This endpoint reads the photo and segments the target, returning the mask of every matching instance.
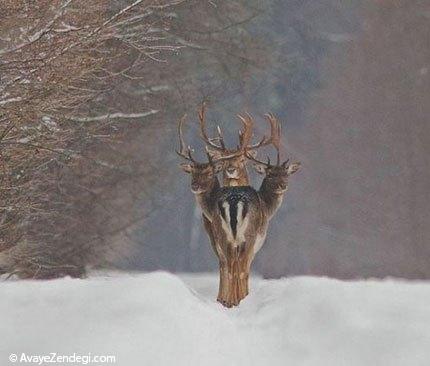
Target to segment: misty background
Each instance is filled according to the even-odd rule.
[[[240,91],[226,87],[209,108],[209,119],[214,127],[220,121],[233,144],[238,124],[234,115],[245,110],[259,118],[260,134],[267,127],[261,118],[263,113],[273,111],[282,121],[284,140],[283,156],[302,161],[302,170],[292,180],[282,206],[271,222],[266,241],[252,268],[268,278],[292,275],[323,275],[343,278],[395,276],[413,278],[430,278],[430,113],[430,6],[423,1],[402,2],[390,1],[265,1],[264,11],[247,25],[251,32],[269,47],[271,54],[264,70],[250,71],[240,86]],[[169,155],[171,169],[175,171],[166,193],[159,193],[160,207],[152,212],[135,234],[142,246],[127,267],[146,270],[197,271],[216,270],[218,265],[200,221],[200,215],[189,188],[189,178],[177,168],[178,159]],[[201,87],[205,97],[211,97],[211,82],[203,82]],[[195,106],[189,112],[189,129],[196,124]],[[196,146],[198,132],[194,129],[189,136]],[[253,174],[253,186],[258,187],[261,181]],[[173,137],[169,144],[172,151],[176,142]]]
[[[203,99],[208,101],[208,124],[212,130],[220,123],[229,145],[236,144],[239,123],[235,114],[247,111],[256,118],[256,136],[268,130],[262,114],[272,112],[280,119],[283,130],[281,157],[300,161],[303,167],[291,180],[283,204],[271,222],[266,241],[251,269],[267,278],[296,275],[320,275],[341,278],[381,277],[430,278],[430,4],[423,0],[368,0],[164,1],[155,5],[148,0],[122,13],[131,2],[125,0],[85,2],[53,1],[62,13],[45,1],[20,9],[16,2],[7,0],[0,7],[8,17],[0,26],[1,113],[0,156],[1,160],[0,272],[18,273],[24,277],[47,277],[67,274],[82,275],[85,265],[105,266],[142,271],[205,272],[218,270],[218,264],[202,226],[200,214],[190,189],[190,178],[178,168],[176,123],[187,112],[186,137],[203,159],[203,148],[197,130],[197,109]],[[18,35],[28,29],[22,26],[23,14],[41,24],[49,24],[40,37],[27,46]],[[44,58],[64,46],[64,52],[55,56],[55,64]],[[250,169],[253,185],[257,189],[262,179]],[[35,53],[43,60],[35,74]],[[269,148],[259,152],[261,158],[274,152]],[[116,31],[105,30],[105,23]]]

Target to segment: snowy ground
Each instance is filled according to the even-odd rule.
[[[0,365],[7,365],[9,354],[41,355],[50,353],[69,354],[116,355],[116,365],[136,366],[157,365],[319,365],[385,365],[430,365],[430,283],[397,281],[393,280],[346,282],[323,278],[301,277],[271,281],[253,278],[251,293],[237,309],[226,309],[215,302],[217,279],[212,275],[174,275],[162,272],[145,274],[99,274],[86,280],[64,279],[44,282],[22,281],[8,281],[1,283],[0,322],[1,335],[0,348]]]

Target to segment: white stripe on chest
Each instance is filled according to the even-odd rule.
[[[243,202],[238,201],[238,205],[237,210],[237,218],[236,237],[235,239],[231,227],[230,206],[228,202],[224,202],[222,205],[222,209],[224,210],[224,215],[221,215],[221,221],[222,227],[227,237],[228,242],[232,244],[233,246],[237,246],[245,242],[245,235],[248,224],[248,216],[243,217],[243,211],[244,207]]]

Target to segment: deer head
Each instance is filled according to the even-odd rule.
[[[177,154],[188,161],[187,163],[181,163],[180,166],[184,172],[191,174],[191,189],[193,193],[198,194],[206,193],[212,190],[214,186],[219,185],[216,175],[218,173],[223,169],[224,160],[232,157],[231,156],[227,156],[214,159],[207,152],[208,162],[199,162],[194,159],[192,155],[193,149],[185,144],[182,130],[182,126],[186,118],[185,114],[180,120],[178,124],[179,148],[176,152]]]
[[[248,174],[246,168],[247,159],[246,154],[256,157],[256,150],[260,147],[270,144],[272,140],[272,137],[263,136],[262,140],[255,144],[251,144],[253,133],[253,128],[254,122],[251,116],[247,113],[245,116],[237,115],[243,125],[243,130],[239,130],[239,143],[236,148],[230,149],[226,147],[220,127],[217,127],[218,136],[214,138],[210,138],[206,132],[205,109],[204,102],[199,112],[199,116],[201,135],[206,144],[206,149],[211,158],[216,159],[223,159],[224,163],[223,168],[223,186],[245,186],[249,184]],[[268,120],[271,126],[271,136],[276,132],[276,121]]]
[[[251,154],[246,154],[249,159],[253,161],[255,170],[260,174],[264,174],[265,176],[262,187],[265,190],[275,194],[283,194],[288,188],[288,177],[298,171],[302,163],[298,162],[289,164],[289,159],[281,163],[280,160],[280,145],[281,127],[272,113],[270,113],[264,116],[278,127],[276,133],[272,133],[271,143],[275,148],[277,152],[276,164],[272,165],[268,156],[266,163],[256,159],[256,157]]]

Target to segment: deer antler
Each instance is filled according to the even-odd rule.
[[[190,146],[188,144],[187,148],[186,145],[184,141],[182,129],[182,126],[186,118],[186,113],[179,121],[178,126],[179,146],[179,151],[175,150],[178,155],[192,162],[196,162],[195,161],[192,156],[191,152],[192,150]]]
[[[270,137],[265,136],[257,143],[246,147],[246,150],[252,150],[257,149],[263,146],[268,146],[266,145],[273,144],[275,147],[275,144],[278,144],[278,149],[279,147],[280,129],[280,125],[276,118],[275,119],[274,115],[269,113],[265,115],[266,118],[269,123],[271,128],[271,132]]]
[[[247,148],[247,151],[269,144],[271,144],[275,147],[277,154],[277,158],[276,165],[279,166],[280,164],[280,146],[281,130],[281,126],[277,119],[272,113],[267,113],[265,117],[271,125],[271,134],[270,138],[263,137],[263,139],[258,143],[252,146]],[[256,162],[267,166],[271,165],[269,156],[267,163],[261,161],[256,159],[250,154],[246,151],[246,156],[250,159]]]
[[[271,137],[269,142],[274,146],[277,152],[277,165],[281,164],[280,163],[280,146],[281,130],[281,126],[277,119],[276,118],[272,113],[269,113],[265,115],[266,118],[269,122],[271,126]]]
[[[252,117],[247,113],[245,117],[241,115],[238,115],[239,120],[240,119],[244,126],[244,131],[240,130],[239,133],[239,144],[237,150],[241,152],[244,152],[246,148],[251,141],[253,133],[252,131],[254,122],[253,121]]]
[[[184,142],[182,127],[184,122],[186,118],[186,113],[179,121],[178,126],[179,148],[179,150],[175,150],[178,155],[194,163],[198,163],[192,156],[193,149],[188,145]],[[206,152],[208,159],[209,163],[215,163],[221,161],[230,159],[238,154],[237,152],[231,153],[227,155],[223,155],[216,159],[213,159],[208,152]]]
[[[265,136],[257,143],[251,144],[254,122],[252,117],[247,113],[244,115],[237,115],[243,125],[243,129],[239,131],[239,143],[236,150],[233,151],[226,149],[222,132],[218,125],[217,128],[218,136],[214,138],[210,138],[207,134],[206,129],[206,122],[205,118],[206,104],[203,102],[198,114],[201,133],[201,137],[207,145],[206,146],[223,153],[229,152],[229,157],[237,156],[251,150],[254,150],[266,145],[273,144],[277,148],[279,157],[279,145],[280,127],[279,123],[272,113],[265,116],[270,125],[271,129],[270,137]],[[215,140],[220,143],[216,145]]]
[[[206,104],[202,102],[202,105],[198,113],[200,125],[201,135],[202,138],[206,143],[208,145],[214,149],[220,151],[225,151],[225,145],[220,127],[219,126],[217,127],[218,137],[214,138],[209,138],[206,132],[206,125],[205,116]],[[214,141],[219,141],[220,145],[215,144]]]

